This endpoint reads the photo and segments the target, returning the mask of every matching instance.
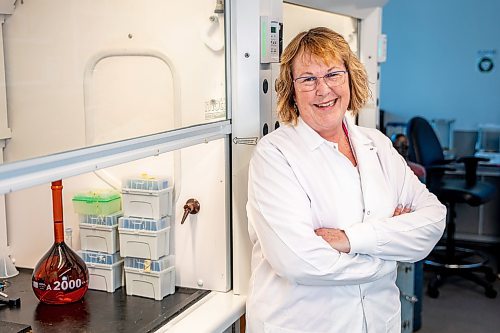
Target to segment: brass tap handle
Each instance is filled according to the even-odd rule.
[[[184,206],[184,213],[181,222],[182,225],[184,223],[186,219],[189,214],[196,214],[199,212],[200,208],[200,204],[196,199],[192,198],[188,200]]]

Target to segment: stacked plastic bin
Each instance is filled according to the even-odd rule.
[[[118,235],[118,226],[119,218],[123,215],[121,211],[121,198],[119,192],[111,190],[99,190],[76,194],[72,199],[75,212],[80,214],[80,232],[81,248],[80,255],[86,263],[89,271],[89,289],[113,292],[124,284],[123,271],[124,261],[120,256]]]
[[[169,252],[170,240],[170,217],[172,213],[172,189],[169,185],[168,179],[143,176],[138,178],[131,178],[124,181],[122,191],[124,216],[119,218],[119,234],[121,254],[125,259],[125,266],[126,288],[127,295],[134,295],[161,300],[166,296],[175,292],[175,273],[174,258]]]

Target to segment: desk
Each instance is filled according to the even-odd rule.
[[[479,180],[487,182],[496,187],[497,191],[496,195],[494,199],[478,207],[473,207],[466,204],[456,204],[456,239],[461,240],[485,243],[500,243],[500,165],[479,164],[477,172]],[[461,177],[465,174],[463,164],[454,164],[449,166],[454,168],[454,171],[447,171],[446,177],[456,178]]]
[[[8,280],[13,284],[4,290],[9,296],[21,298],[21,308],[10,308],[0,307],[0,321],[19,323],[31,325],[33,332],[40,333],[48,332],[55,333],[62,332],[66,333],[81,332],[103,333],[124,332],[136,333],[143,332],[152,332],[164,325],[193,304],[210,293],[210,291],[185,288],[176,288],[175,294],[167,296],[161,301],[156,301],[151,299],[134,296],[127,296],[123,286],[113,293],[109,293],[101,291],[89,290],[82,301],[65,305],[49,305],[41,303],[35,297],[31,287],[31,270],[19,268],[20,274]]]

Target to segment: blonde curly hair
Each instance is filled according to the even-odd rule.
[[[351,111],[353,115],[357,115],[359,111],[366,103],[370,95],[366,70],[357,57],[351,50],[348,44],[341,35],[325,27],[318,27],[300,33],[291,41],[285,49],[281,57],[280,74],[276,84],[277,96],[277,111],[280,122],[287,123],[297,124],[298,112],[295,105],[294,96],[295,92],[292,71],[292,63],[296,56],[300,54],[310,54],[318,57],[326,62],[337,61],[342,62],[345,66],[348,73],[350,93],[350,101],[347,109]]]

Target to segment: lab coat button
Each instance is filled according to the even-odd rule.
[[[365,213],[368,215],[370,215],[371,211],[369,210]]]

